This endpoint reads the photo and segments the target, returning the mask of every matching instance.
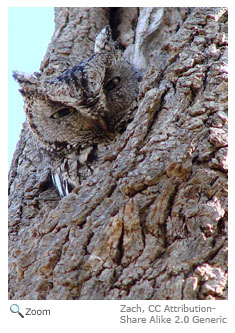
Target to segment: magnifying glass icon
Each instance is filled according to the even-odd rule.
[[[10,311],[13,313],[17,313],[23,318],[24,318],[23,314],[19,311],[19,306],[16,304],[12,304],[10,307]]]

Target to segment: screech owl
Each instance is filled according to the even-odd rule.
[[[24,107],[28,124],[33,134],[37,147],[42,151],[49,165],[53,182],[61,197],[69,194],[73,188],[79,185],[92,171],[92,162],[97,156],[97,151],[99,144],[112,140],[117,132],[118,125],[126,115],[128,109],[137,96],[139,83],[141,76],[125,58],[117,43],[112,40],[110,26],[105,26],[96,38],[93,55],[88,59],[68,69],[55,78],[44,78],[39,72],[29,75],[16,71],[12,74],[21,87],[20,91],[24,99]]]

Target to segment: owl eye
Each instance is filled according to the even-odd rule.
[[[58,119],[66,116],[75,112],[76,110],[72,108],[63,108],[59,110],[52,115],[51,118],[56,119]]]
[[[119,84],[121,80],[122,79],[118,76],[117,76],[113,78],[109,81],[108,82],[105,86],[104,88],[106,91],[110,91],[117,87]]]

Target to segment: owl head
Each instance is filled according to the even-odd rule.
[[[117,43],[112,40],[111,31],[110,26],[105,26],[97,37],[94,46],[94,54],[88,59],[68,69],[56,77],[48,79],[39,73],[29,75],[16,71],[12,74],[21,87],[20,91],[23,96],[25,105],[24,106],[27,119],[30,128],[41,147],[50,151],[60,151],[64,149],[70,150],[80,144],[88,142],[92,139],[98,141],[112,136],[112,132],[116,124],[125,116],[125,112],[136,97],[138,93],[139,76],[131,64],[126,61]]]

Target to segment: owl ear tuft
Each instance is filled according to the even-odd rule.
[[[97,36],[95,42],[94,51],[95,53],[99,53],[103,51],[108,51],[108,52],[119,48],[118,44],[115,40],[115,43],[112,38],[112,33],[111,29],[109,25],[106,25]]]
[[[36,72],[32,74],[27,74],[20,71],[13,71],[12,76],[13,74],[13,77],[20,85],[22,89],[19,90],[19,91],[23,96],[27,94],[27,92],[33,93],[37,88],[39,83],[39,79],[41,75],[41,74]]]
[[[32,74],[27,74],[23,72],[19,71],[13,71],[13,73],[12,74],[14,79],[21,85],[25,83],[26,84],[37,84],[41,75],[41,74],[36,72]]]

